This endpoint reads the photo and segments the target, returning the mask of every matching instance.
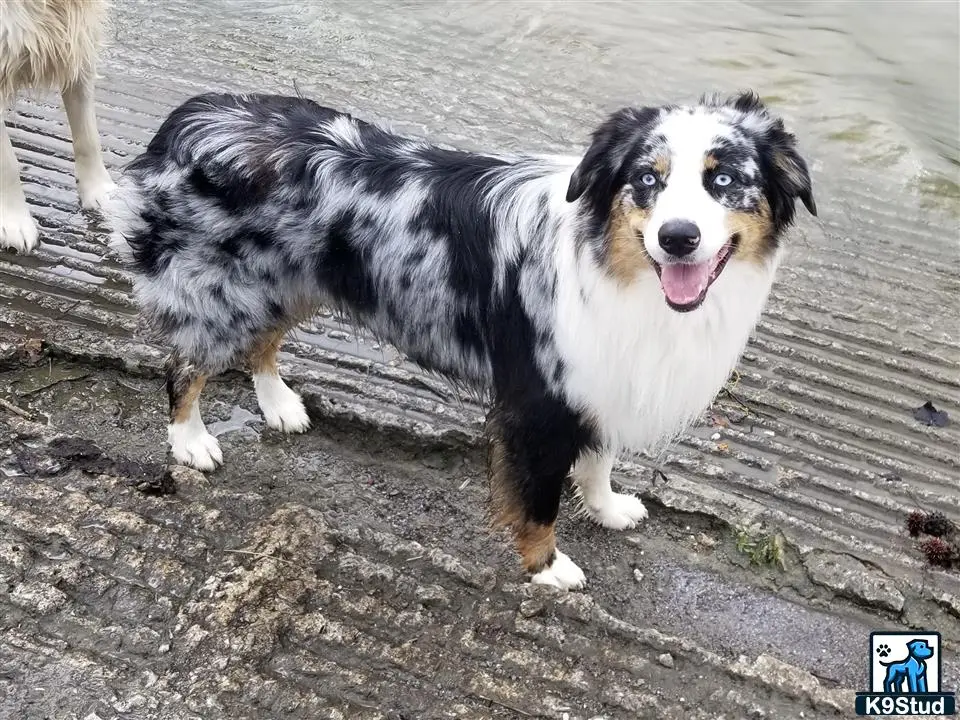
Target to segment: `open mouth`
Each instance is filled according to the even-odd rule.
[[[740,239],[738,234],[734,234],[712,259],[699,263],[689,263],[677,262],[661,265],[654,261],[653,265],[660,279],[666,301],[673,310],[680,312],[688,312],[696,309],[702,304],[712,283],[717,279],[739,244]]]

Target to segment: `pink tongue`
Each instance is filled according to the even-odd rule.
[[[711,263],[707,261],[699,264],[670,264],[662,266],[660,279],[663,290],[668,300],[677,305],[687,305],[697,300],[708,285]]]

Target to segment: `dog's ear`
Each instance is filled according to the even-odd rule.
[[[566,195],[567,202],[573,202],[588,193],[596,199],[609,197],[611,202],[617,189],[615,185],[630,147],[649,125],[653,116],[658,115],[658,110],[651,108],[638,109],[632,108],[624,108],[612,114],[593,134],[591,144],[570,179]]]
[[[807,164],[797,150],[795,137],[784,129],[782,121],[776,120],[768,135],[769,150],[772,166],[770,195],[772,215],[775,223],[780,227],[788,226],[793,221],[795,200],[799,199],[811,215],[817,216],[817,209],[812,190],[812,183]]]
[[[794,137],[789,134],[783,133],[790,141],[779,144],[774,153],[774,164],[780,172],[783,188],[794,197],[800,199],[811,215],[817,216],[817,208],[812,192],[812,184],[807,164],[797,151]]]
[[[723,104],[756,120],[756,125],[763,128],[771,187],[768,197],[775,224],[781,229],[793,222],[795,202],[798,198],[813,216],[817,216],[817,207],[813,196],[811,180],[807,164],[797,150],[795,137],[786,131],[782,120],[771,113],[757,93],[745,90],[727,99]]]
[[[724,104],[740,112],[757,114],[769,116],[769,112],[759,95],[755,92],[751,90],[745,90],[728,98]]]

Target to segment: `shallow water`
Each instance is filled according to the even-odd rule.
[[[276,57],[279,73],[296,79],[299,86],[322,96],[329,76],[333,100],[383,113],[395,91],[417,99],[426,117],[389,117],[397,123],[452,124],[452,139],[480,142],[483,133],[471,132],[471,124],[524,127],[516,136],[534,136],[557,150],[578,144],[601,110],[624,104],[688,101],[705,92],[754,88],[802,131],[802,142],[824,150],[816,163],[822,170],[839,161],[861,164],[864,175],[892,175],[890,184],[878,177],[878,185],[944,199],[943,206],[957,205],[960,144],[960,4],[952,2],[722,2],[581,2],[562,0],[520,3],[488,0],[464,2],[287,3],[231,2],[221,5],[225,19],[242,28],[259,27],[264,41],[286,49]],[[495,105],[498,119],[483,117]]]

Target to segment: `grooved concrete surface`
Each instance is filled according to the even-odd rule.
[[[641,17],[632,3],[116,3],[98,94],[103,144],[112,171],[143,147],[168,110],[193,93],[215,89],[300,92],[406,132],[465,147],[576,152],[602,113],[627,102],[688,99],[706,90],[756,86],[787,118],[812,162],[820,219],[801,221],[773,297],[740,368],[740,380],[665,458],[624,458],[617,479],[644,494],[652,508],[651,524],[623,535],[566,519],[560,537],[591,577],[588,594],[556,597],[526,588],[505,545],[485,530],[479,407],[332,316],[321,316],[292,336],[285,361],[320,427],[290,440],[264,431],[249,386],[233,377],[212,385],[207,413],[221,435],[229,464],[206,480],[183,470],[164,475],[161,351],[138,344],[126,273],[105,252],[102,228],[77,210],[66,121],[53,96],[20,100],[8,121],[44,243],[34,256],[0,256],[0,313],[2,417],[0,511],[0,718],[320,717],[839,717],[852,715],[851,689],[864,689],[868,630],[929,627],[945,633],[948,687],[958,685],[955,648],[960,639],[960,577],[928,568],[903,528],[903,514],[918,505],[960,519],[960,430],[920,426],[911,410],[929,400],[960,418],[960,259],[958,255],[957,130],[956,69],[938,59],[957,56],[955,6],[923,4],[908,18],[878,4],[868,13],[827,6],[798,13],[746,4],[680,5]],[[735,544],[741,527],[755,537],[779,533],[785,544],[784,569],[751,566]],[[902,55],[891,59],[883,42],[895,29]]]

